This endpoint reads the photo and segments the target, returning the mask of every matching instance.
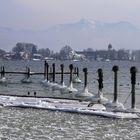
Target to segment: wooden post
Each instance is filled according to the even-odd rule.
[[[77,77],[79,77],[79,68],[77,66]]]
[[[50,64],[46,63],[46,76],[47,82],[49,79],[49,65]]]
[[[44,64],[44,81],[47,77],[47,61],[45,59]]]
[[[119,78],[117,76],[119,68],[118,66],[113,66],[112,70],[114,73],[114,98],[113,102],[116,102],[117,100],[117,86],[118,82],[117,84],[118,80],[117,78]]]
[[[102,91],[103,87],[103,73],[101,68],[99,69],[98,70],[98,79],[99,77],[98,82],[98,87],[99,91]]]
[[[63,82],[64,78],[64,65],[62,64],[60,65],[61,69],[61,85],[63,85],[63,84],[64,80]]]
[[[136,66],[135,68],[134,66],[130,68],[131,79],[131,83],[132,87],[131,92],[132,96],[131,101],[131,108],[134,109],[135,107],[135,91],[136,77],[136,73],[137,71]]]
[[[70,83],[72,83],[72,79],[73,71],[73,64],[71,64],[69,65],[70,73]]]
[[[1,78],[5,77],[5,67],[3,65],[1,68]]]
[[[55,63],[53,63],[52,66],[52,81],[55,82]]]
[[[88,72],[87,68],[85,68],[83,69],[84,75],[84,88],[88,87],[87,86],[87,76]]]
[[[31,77],[30,76],[30,69],[31,68],[27,67],[27,78]]]

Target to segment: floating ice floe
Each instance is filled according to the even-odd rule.
[[[115,112],[107,111],[104,105],[100,104],[93,104],[93,106],[89,106],[88,108],[88,102],[82,102],[71,100],[58,99],[44,98],[40,98],[22,97],[16,97],[4,96],[0,96],[0,104],[4,106],[5,107],[13,107],[30,108],[43,109],[57,111],[68,112],[81,114],[92,115],[101,116],[111,118],[120,118],[125,119],[123,118],[136,119],[140,117],[135,113],[119,112]]]

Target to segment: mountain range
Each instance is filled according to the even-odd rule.
[[[39,31],[27,30],[18,30],[10,28],[6,28],[0,27],[0,48],[6,50],[10,50],[15,46],[17,42],[20,42],[33,43],[39,47],[37,48],[50,48],[50,49],[55,51],[59,51],[63,46],[68,45],[75,50],[81,50],[89,48],[98,49],[107,49],[108,44],[111,43],[114,49],[139,49],[140,43],[140,29],[128,22],[122,21],[114,23],[108,23],[96,21],[91,21],[84,19],[82,19],[74,23],[62,24],[57,25],[50,28]]]

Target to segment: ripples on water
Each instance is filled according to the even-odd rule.
[[[139,139],[140,135],[139,128],[140,127],[139,120],[121,120],[104,118],[93,116],[80,115],[61,112],[54,112],[43,110],[29,109],[5,108],[1,111],[0,116],[0,137],[4,139],[15,140],[15,139],[20,140],[26,139],[27,140],[33,139],[34,140],[59,140],[63,139],[68,140],[74,139],[73,140],[91,140],[95,139],[98,140],[105,139],[113,140],[123,139],[121,140],[127,139],[125,140]]]
[[[0,138],[3,140],[32,140],[30,139],[37,140],[90,140],[99,140],[103,139],[110,140],[126,140],[139,139],[140,135],[140,120],[127,120],[113,119],[103,118],[95,116],[82,115],[66,113],[62,112],[56,112],[44,110],[30,109],[6,108],[2,108],[0,112]],[[130,84],[130,79],[129,68],[133,65],[137,66],[139,70],[140,66],[139,63],[125,62],[108,62],[110,63],[102,62],[85,62],[77,63],[76,61],[75,65],[79,66],[81,71],[80,75],[82,80],[83,78],[82,71],[83,67],[87,67],[89,72],[88,78],[90,82],[89,83],[89,88],[92,93],[97,92],[97,81],[93,78],[97,76],[96,72],[99,67],[103,68],[104,72],[104,90],[105,94],[108,98],[112,99],[113,95],[112,96],[113,91],[112,87],[113,83],[113,74],[111,70],[113,65],[119,65],[120,69],[119,79],[119,83],[124,86],[119,86],[119,101],[125,102],[124,101],[130,92],[130,86],[125,84]],[[49,95],[53,96],[56,95],[60,95],[57,91],[53,92],[46,88],[41,85],[40,82],[43,78],[43,76],[36,76],[32,77],[33,83],[31,84],[21,84],[20,80],[24,77],[22,76],[13,76],[8,76],[9,83],[6,85],[0,85],[0,93],[23,94],[27,94],[27,91],[30,91],[32,95],[34,91],[37,91],[37,94],[44,95]],[[43,72],[43,62],[16,62],[1,62],[2,66],[4,64],[7,71],[20,71],[25,70],[25,66],[30,66],[33,71],[39,72]],[[136,89],[137,99],[137,105],[140,109],[139,94],[140,88],[137,84],[137,91]],[[75,85],[79,90],[83,90],[83,85]],[[130,107],[130,97],[126,105]],[[56,64],[59,69],[59,64],[63,62],[57,62]],[[72,62],[64,62],[67,66]],[[68,80],[66,76],[65,78],[66,84]],[[138,83],[140,80],[138,77],[137,79]]]

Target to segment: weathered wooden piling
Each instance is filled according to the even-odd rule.
[[[44,60],[44,80],[50,81],[49,80],[49,65],[46,60],[45,62]]]
[[[79,78],[79,71],[78,67],[74,67],[74,70],[73,75],[74,73],[73,83],[81,83],[81,80]]]
[[[69,65],[70,73],[70,83],[72,83],[73,71],[73,64],[71,64]]]
[[[47,82],[49,79],[49,65],[50,64],[46,63],[46,76]]]
[[[3,65],[1,68],[1,76],[2,78],[5,77],[5,67]]]
[[[77,72],[76,70],[77,76],[78,78],[79,76],[79,68],[77,66]]]
[[[132,96],[131,101],[131,108],[134,109],[135,109],[135,90],[136,78],[136,74],[137,70],[135,66],[133,66],[130,68],[131,80],[131,87],[132,85],[131,89],[132,87],[131,92],[132,95],[130,96]]]
[[[123,104],[118,102],[117,95],[118,80],[118,73],[119,67],[115,65],[112,67],[112,71],[114,72],[114,98],[112,102],[108,102],[106,105],[107,107],[112,108],[115,110],[113,111],[118,110],[116,111],[120,110],[124,110],[124,105]]]
[[[26,67],[27,71],[27,79],[30,78],[30,68],[28,67]]]
[[[118,66],[113,66],[112,70],[114,73],[114,98],[113,102],[116,103],[117,101],[117,89],[118,79],[118,75],[117,77],[119,68]]]
[[[70,74],[69,87],[67,88],[67,92],[70,93],[77,92],[77,89],[73,88],[73,81],[72,83],[73,79],[73,64],[70,64],[69,66],[70,72]]]
[[[98,87],[99,91],[102,91],[103,87],[103,72],[101,68],[99,68],[98,71],[98,79],[99,77],[98,82]]]
[[[78,67],[74,67],[74,72],[73,72],[78,78],[79,76],[79,68]]]
[[[44,81],[47,77],[47,61],[44,61]]]
[[[84,76],[84,87],[83,92],[80,92],[75,95],[76,97],[80,97],[82,102],[82,100],[87,100],[88,101],[89,100],[90,102],[91,98],[92,96],[93,98],[93,94],[88,91],[88,87],[86,86],[88,86],[87,77],[88,73],[88,69],[87,68],[83,68]]]
[[[84,75],[84,88],[88,87],[87,86],[87,76],[88,72],[87,68],[85,68],[83,69]]]
[[[62,64],[60,65],[61,69],[61,85],[63,85],[64,81],[64,65]]]
[[[25,78],[20,81],[23,83],[31,83],[32,82],[30,78],[31,75],[30,68],[26,66],[26,72],[23,74],[25,74]]]
[[[55,63],[53,63],[52,66],[52,81],[55,82]]]

